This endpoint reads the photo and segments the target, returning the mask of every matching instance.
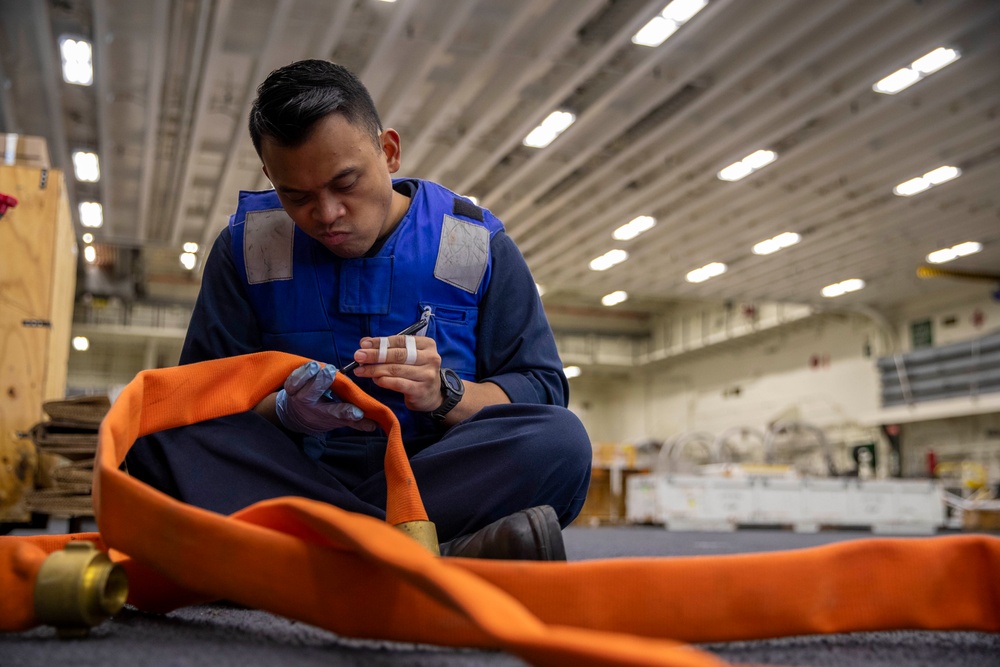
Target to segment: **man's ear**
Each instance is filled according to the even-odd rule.
[[[393,128],[387,128],[381,133],[380,138],[381,146],[386,159],[387,166],[390,173],[395,173],[399,170],[401,162],[401,147],[399,134]]]
[[[271,181],[266,165],[262,163],[262,171],[267,178],[270,183]]]

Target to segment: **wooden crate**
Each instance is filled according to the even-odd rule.
[[[14,197],[20,202],[0,219],[0,236],[3,240],[3,258],[0,262],[0,521],[23,521],[30,517],[23,503],[24,492],[32,487],[37,463],[30,440],[18,438],[43,418],[42,406],[45,400],[63,398],[65,393],[76,276],[76,242],[62,172],[19,165],[0,165],[0,192]]]
[[[40,137],[6,133],[0,133],[0,163],[7,165],[17,165],[41,168],[50,168],[49,155],[45,139]]]
[[[594,465],[592,470],[591,479],[585,503],[579,515],[574,521],[574,525],[585,525],[594,526],[608,524],[618,524],[625,523],[627,519],[626,508],[627,479],[631,476],[637,474],[646,474],[648,470],[631,468],[615,470]],[[614,475],[619,475],[620,489],[615,488],[619,485],[613,481]]]

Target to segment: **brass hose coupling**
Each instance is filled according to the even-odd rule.
[[[436,556],[440,556],[440,552],[435,523],[430,521],[418,520],[396,524],[395,527],[414,539],[430,551]]]
[[[36,580],[34,591],[35,615],[41,623],[54,626],[59,636],[67,638],[86,636],[90,628],[99,624],[120,611],[126,601],[128,590],[127,575],[121,566],[112,562],[106,554],[97,549],[93,543],[85,541],[68,542],[64,550],[51,553],[41,565]]]

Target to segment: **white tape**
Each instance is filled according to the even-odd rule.
[[[417,353],[415,337],[410,335],[404,336],[407,355],[404,364],[409,365],[415,365],[417,358]]]
[[[387,357],[388,341],[388,337],[379,337],[379,348],[377,362],[380,364],[385,363]]]

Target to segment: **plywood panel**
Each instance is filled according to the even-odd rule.
[[[14,196],[20,203],[0,219],[0,236],[3,248],[0,258],[0,479],[0,520],[23,520],[25,516],[18,516],[19,488],[33,484],[32,458],[24,455],[25,442],[17,437],[43,418],[42,404],[46,399],[62,397],[64,393],[76,269],[75,244],[61,171],[19,166],[0,166],[0,192]]]

